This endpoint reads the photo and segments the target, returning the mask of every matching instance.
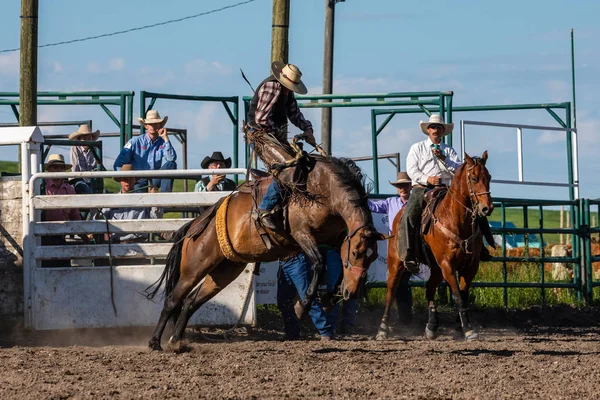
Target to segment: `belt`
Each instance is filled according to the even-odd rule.
[[[287,262],[299,256],[302,252],[301,250],[294,252],[287,256],[279,259],[280,262]]]

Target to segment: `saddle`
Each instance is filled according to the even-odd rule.
[[[431,224],[433,220],[433,215],[438,205],[448,192],[448,188],[445,186],[439,186],[427,191],[424,197],[424,207],[421,219],[421,236],[425,235],[431,228]]]

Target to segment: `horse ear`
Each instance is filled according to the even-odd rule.
[[[482,154],[481,161],[482,159],[482,164],[485,165],[488,158],[488,154],[487,150]]]
[[[472,163],[473,163],[473,159],[465,152],[464,154],[465,158],[465,162]]]

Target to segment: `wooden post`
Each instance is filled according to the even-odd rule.
[[[325,21],[324,44],[324,57],[323,80],[323,94],[332,94],[332,85],[334,45],[334,33],[335,11],[336,0],[325,0]],[[332,122],[332,109],[327,107],[322,109],[321,133],[322,147],[329,154],[331,154]]]
[[[19,126],[35,126],[37,123],[37,62],[38,40],[38,0],[22,0],[21,15],[20,44],[20,94],[19,98],[20,106],[20,110]]]
[[[280,61],[284,63],[288,63],[289,41],[288,43],[289,20],[290,0],[273,0],[272,21],[272,35],[271,58],[271,63],[274,61]]]
[[[564,206],[561,206],[560,209],[560,227],[561,229],[564,228]],[[560,233],[559,238],[559,242],[561,245],[564,244],[564,237],[563,233]]]

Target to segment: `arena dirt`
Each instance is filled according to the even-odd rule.
[[[480,341],[467,343],[456,339],[452,323],[455,317],[449,313],[442,315],[443,335],[436,341],[425,340],[421,334],[424,322],[420,314],[410,329],[397,329],[393,337],[385,341],[371,341],[381,310],[363,310],[359,316],[358,333],[332,342],[321,342],[310,332],[306,332],[306,341],[283,342],[278,320],[266,318],[261,329],[236,333],[230,342],[224,342],[220,330],[188,331],[189,351],[184,353],[151,352],[144,347],[150,334],[148,330],[122,331],[69,331],[5,335],[0,342],[0,399],[85,399],[96,398],[139,399],[201,398],[256,399],[271,398],[353,398],[466,399],[524,398],[531,399],[571,399],[598,398],[600,383],[600,310],[562,307],[519,311],[482,311],[474,313],[473,318],[482,335]]]

